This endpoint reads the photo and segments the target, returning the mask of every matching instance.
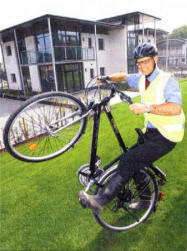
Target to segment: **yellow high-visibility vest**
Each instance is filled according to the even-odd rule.
[[[149,113],[144,113],[144,117],[145,117],[144,123],[145,127],[144,126],[143,132],[147,131],[146,130],[148,121],[150,121],[151,124],[156,127],[163,136],[171,141],[175,142],[179,142],[182,141],[184,134],[184,127],[185,119],[183,111],[182,111],[180,115],[160,115]],[[151,84],[145,91],[145,76],[141,76],[139,83],[139,89],[141,96],[141,103],[146,104],[152,105],[155,104],[161,104],[165,103],[164,93],[164,89],[168,80],[170,76],[171,75],[160,70],[160,72],[153,82],[151,82]]]

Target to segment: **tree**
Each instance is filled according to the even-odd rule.
[[[173,30],[171,34],[170,33],[169,38],[180,38],[187,39],[187,25],[183,25],[185,26],[182,26]]]

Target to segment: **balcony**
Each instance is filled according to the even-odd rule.
[[[94,48],[86,48],[71,46],[55,46],[54,49],[55,56],[55,60],[56,62],[67,61],[88,60],[95,60],[95,55]],[[21,63],[22,65],[29,64],[48,63],[52,62],[52,55],[51,51],[43,51],[45,52],[39,51],[24,51],[20,53]]]

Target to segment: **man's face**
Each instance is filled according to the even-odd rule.
[[[154,69],[154,64],[157,63],[158,58],[156,55],[154,58],[150,57],[145,57],[137,59],[136,63],[138,67],[139,71],[140,70],[142,74],[146,76],[150,74]]]

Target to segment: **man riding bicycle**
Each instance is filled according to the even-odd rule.
[[[84,191],[79,192],[80,203],[85,207],[91,208],[95,214],[100,213],[104,206],[110,202],[120,191],[123,186],[133,177],[139,190],[145,183],[145,177],[139,171],[152,163],[169,152],[175,147],[176,143],[182,141],[184,133],[184,124],[185,120],[183,111],[182,110],[182,103],[181,92],[177,81],[169,74],[160,70],[157,66],[158,58],[158,53],[157,48],[153,45],[144,43],[136,47],[134,54],[137,66],[140,72],[139,74],[116,73],[108,76],[109,81],[127,81],[130,87],[138,88],[141,96],[141,103],[137,103],[129,105],[129,109],[135,114],[139,114],[144,113],[144,122],[145,126],[143,130],[144,136],[144,142],[138,145],[133,149],[123,154],[118,165],[117,172],[106,184],[98,195],[89,195]],[[128,206],[133,210],[145,208],[149,206],[149,202],[148,198],[150,193],[149,188],[146,188],[140,196],[141,200],[136,203],[132,203]]]

